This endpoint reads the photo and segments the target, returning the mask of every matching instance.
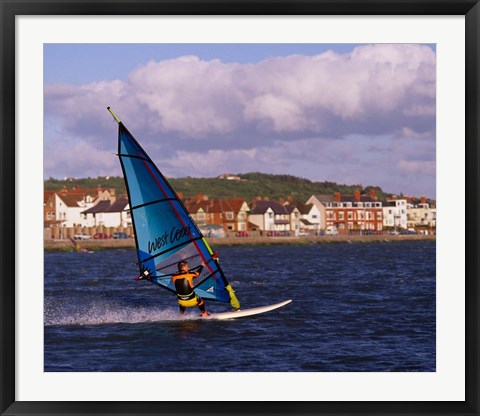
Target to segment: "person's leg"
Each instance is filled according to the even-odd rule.
[[[182,316],[185,312],[186,308],[184,306],[180,305],[179,306],[180,313]]]
[[[198,295],[197,297],[197,305],[201,312],[202,316],[206,316],[211,315],[206,311],[205,306],[203,299],[201,299]]]

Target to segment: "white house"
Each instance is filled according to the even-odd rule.
[[[333,195],[313,195],[306,201],[306,205],[312,204],[316,209],[315,211],[318,211],[318,214],[314,212],[310,215],[315,215],[319,215],[318,224],[318,229],[322,230],[326,229],[327,225],[327,210],[332,208],[335,201]],[[317,223],[316,219],[312,217],[312,223]]]
[[[55,220],[63,227],[72,227],[81,225],[84,226],[85,224],[83,219],[82,212],[93,206],[93,202],[89,199],[85,198],[80,194],[63,195],[59,194],[55,194]]]
[[[301,213],[297,206],[292,204],[283,205],[289,214],[290,228],[291,232],[292,230],[297,236],[300,231],[302,227],[301,218]]]
[[[251,224],[258,227],[259,230],[269,232],[289,232],[293,230],[290,219],[291,215],[283,205],[275,201],[267,200],[269,201],[262,200],[256,201],[252,204],[249,220]]]
[[[84,225],[90,227],[102,226],[109,227],[125,227],[132,226],[132,220],[128,200],[125,198],[120,198],[113,202],[106,200],[100,201],[98,204],[82,212]]]
[[[320,229],[321,215],[320,208],[316,205],[312,203],[306,204],[298,201],[294,201],[296,202],[286,204],[287,210],[289,205],[295,205],[299,213],[298,228],[295,228],[295,230],[306,232],[310,232],[317,233]],[[292,218],[292,222],[294,221]]]
[[[407,226],[410,228],[418,228],[422,229],[429,228],[436,228],[436,208],[429,205],[425,200],[424,198],[417,204],[407,203]]]
[[[389,227],[403,229],[407,229],[407,203],[406,199],[390,199],[383,202],[383,227]]]

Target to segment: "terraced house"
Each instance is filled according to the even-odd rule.
[[[339,232],[356,231],[381,231],[383,228],[383,217],[382,202],[378,200],[373,190],[367,195],[362,195],[359,190],[356,190],[353,195],[342,195],[338,192],[333,195],[313,195],[306,203],[312,203],[317,206],[320,212],[324,214],[321,224],[321,230],[325,229],[330,226],[335,226]]]
[[[210,199],[205,195],[197,195],[196,197],[186,201],[185,206],[192,217],[199,227],[203,227],[211,225],[218,225],[222,226],[225,232],[243,231],[247,231],[248,227],[248,217],[250,210],[246,201],[240,198],[228,199]]]

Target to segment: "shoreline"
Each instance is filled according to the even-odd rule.
[[[436,235],[371,235],[367,236],[353,235],[339,235],[335,236],[290,237],[236,237],[214,238],[207,238],[208,242],[213,248],[223,246],[258,246],[281,245],[299,245],[322,244],[349,243],[387,243],[409,241],[436,241]],[[112,249],[135,249],[135,240],[131,238],[129,239],[87,240],[76,240],[80,247],[90,251],[98,251]],[[44,240],[44,251],[50,252],[75,251],[75,247],[70,240]]]

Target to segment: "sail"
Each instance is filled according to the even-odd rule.
[[[208,243],[171,186],[141,146],[114,113],[108,108],[119,124],[118,145],[118,154],[122,168],[130,203],[130,208],[135,237],[139,268],[142,275],[146,270],[153,282],[170,291],[175,292],[171,276],[178,270],[177,265],[180,260],[187,260],[190,268],[197,268],[202,262],[206,264],[201,273],[194,281],[196,293],[204,299],[230,303],[236,310],[240,307],[231,287],[228,283],[216,257]]]

